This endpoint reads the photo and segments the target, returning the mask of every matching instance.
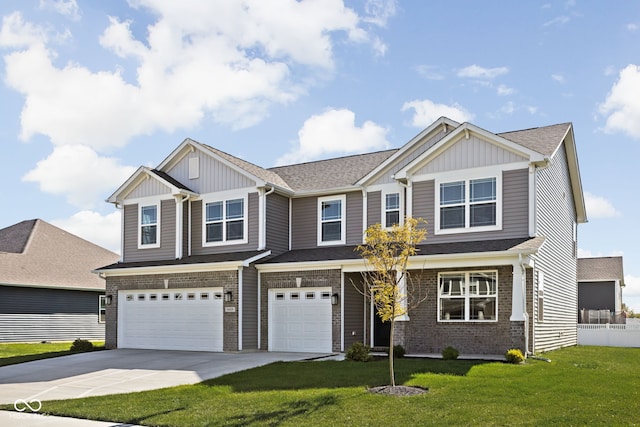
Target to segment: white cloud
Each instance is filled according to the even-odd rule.
[[[423,128],[431,125],[434,121],[443,116],[447,117],[458,122],[467,122],[472,120],[476,116],[469,112],[457,103],[451,105],[437,104],[430,100],[426,99],[424,100],[416,100],[405,103],[402,107],[402,112],[413,108],[414,114],[411,123],[413,126]]]
[[[507,67],[485,68],[474,64],[461,69],[457,73],[458,77],[467,78],[481,79],[486,80],[490,80],[505,74],[509,72],[509,69]]]
[[[604,102],[598,107],[601,114],[607,116],[604,131],[609,133],[622,132],[635,139],[640,139],[640,95],[640,66],[631,64],[620,71],[618,80],[613,86]]]
[[[634,32],[638,30],[639,26],[638,24],[634,23],[630,23],[626,25],[627,30]]]
[[[505,113],[503,114],[511,115],[516,111],[516,107],[514,103],[515,102],[509,101],[500,108],[500,112]]]
[[[60,219],[49,221],[54,225],[93,243],[117,253],[121,253],[121,248],[120,244],[121,238],[121,213],[119,210],[106,215],[102,215],[94,211],[85,210],[79,212],[68,218],[64,219]]]
[[[551,78],[555,81],[561,84],[564,84],[565,82],[565,77],[561,74],[552,74]]]
[[[615,209],[615,208],[606,198],[594,195],[588,192],[584,192],[585,202],[587,212],[587,216],[591,219],[610,218],[620,216],[620,212]]]
[[[564,15],[563,16],[559,16],[548,21],[543,24],[544,27],[553,26],[561,26],[565,24],[570,21],[571,17]]]
[[[313,116],[306,120],[298,133],[298,140],[293,150],[278,159],[277,164],[281,165],[319,159],[329,154],[333,156],[338,155],[353,154],[385,149],[390,146],[386,139],[387,129],[370,121],[365,121],[360,127],[355,124],[355,114],[347,109],[331,109],[321,114]]]
[[[497,90],[497,94],[500,96],[505,96],[512,95],[514,92],[515,94],[515,89],[514,89],[503,84],[502,84],[498,86]]]
[[[66,195],[67,201],[72,205],[83,208],[91,208],[104,201],[111,191],[123,182],[134,172],[136,168],[120,165],[117,159],[98,156],[91,148],[79,145],[56,147],[51,155],[45,159],[38,162],[35,168],[27,173],[23,178],[24,181],[38,183],[41,191],[53,194]]]
[[[0,29],[0,47],[13,48],[22,48],[34,45],[42,44],[47,41],[47,35],[45,30],[41,27],[24,21],[21,12],[14,12],[3,17],[2,22],[2,26]]]
[[[48,9],[53,10],[58,13],[62,15],[66,16],[75,21],[80,20],[80,11],[76,0],[40,0],[39,7],[42,9]]]
[[[364,7],[365,15],[363,19],[365,22],[369,22],[382,27],[386,27],[388,20],[396,14],[396,0],[367,0]]]
[[[419,75],[424,78],[430,80],[443,80],[445,77],[443,73],[439,69],[439,67],[430,65],[419,65],[414,68]]]

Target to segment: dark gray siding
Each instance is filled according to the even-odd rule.
[[[307,198],[292,199],[292,249],[300,249],[317,247],[317,197],[309,197]]]
[[[525,237],[529,235],[528,211],[529,207],[528,170],[507,171],[503,173],[502,193],[503,201],[503,215],[502,230],[486,232],[472,232],[442,235],[434,234],[435,218],[435,197],[434,190],[435,184],[433,180],[413,183],[413,216],[422,218],[428,221],[427,231],[428,229],[427,243],[438,243],[458,241],[475,241],[510,238]]]
[[[202,215],[202,201],[197,201],[192,203],[192,255],[201,255],[255,250],[258,246],[259,197],[257,192],[248,194],[248,209],[247,213],[248,223],[248,243],[244,244],[236,244],[208,247],[202,247],[203,220]]]
[[[542,322],[534,318],[534,351],[545,351],[564,346],[577,345],[577,264],[573,238],[573,229],[576,219],[574,204],[568,171],[564,143],[553,158],[549,167],[536,171],[536,234],[547,238],[535,259],[535,269],[544,273],[544,318]]]
[[[138,204],[124,205],[124,234],[125,236],[123,262],[175,259],[176,225],[176,202],[172,199],[170,200],[164,200],[161,202],[160,223],[160,247],[156,248],[138,249]]]
[[[376,191],[374,192],[369,192],[367,195],[367,227],[376,224],[381,223],[382,220],[381,215],[381,191]]]
[[[182,245],[182,251],[183,257],[188,255],[189,241],[189,237],[188,233],[189,229],[190,206],[189,202],[183,202],[183,210],[182,233],[183,238]]]
[[[361,244],[363,241],[363,234],[364,230],[362,229],[363,219],[363,207],[362,192],[351,192],[346,194],[346,244],[353,245]]]
[[[78,338],[96,340],[104,340],[105,334],[104,323],[98,323],[99,296],[105,293],[101,291],[84,291],[49,289],[25,287],[0,286],[0,342],[39,341],[72,341]]]
[[[344,293],[342,297],[344,300],[344,345],[345,352],[354,342],[360,342],[368,345],[370,339],[367,326],[369,315],[367,299],[356,289],[356,285],[362,291],[362,277],[360,273],[346,273],[344,283]]]
[[[272,251],[272,254],[278,254],[288,250],[289,246],[289,198],[274,193],[266,197],[266,247]]]
[[[615,282],[580,282],[578,285],[578,309],[597,310],[603,310],[605,309],[616,312],[615,301]]]
[[[258,343],[258,312],[257,303],[258,299],[257,294],[257,270],[252,266],[242,269],[242,275],[243,281],[242,285],[243,293],[242,316],[242,346],[243,350],[253,349],[257,349]]]

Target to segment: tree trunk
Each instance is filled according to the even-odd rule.
[[[395,319],[393,318],[390,320],[391,324],[390,330],[389,349],[389,370],[391,386],[395,387],[394,363],[394,353],[393,349],[394,345],[394,333]]]

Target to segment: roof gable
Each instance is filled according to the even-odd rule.
[[[131,175],[129,179],[116,190],[107,200],[109,203],[122,203],[124,200],[129,199],[161,194],[190,194],[195,195],[195,193],[185,186],[172,178],[163,172],[143,166],[141,166]]]
[[[11,253],[22,253],[27,245],[37,220],[26,220],[0,230],[0,252]]]

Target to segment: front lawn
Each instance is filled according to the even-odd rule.
[[[70,350],[72,342],[46,342],[42,343],[0,343],[0,366],[4,366],[36,360],[73,354]],[[94,346],[98,347],[103,346],[104,342],[93,342]]]
[[[575,347],[545,354],[552,362],[530,360],[524,365],[463,361],[397,359],[396,379],[399,384],[416,385],[429,388],[429,393],[411,397],[372,395],[365,390],[369,386],[387,384],[387,361],[365,363],[328,361],[278,363],[222,377],[199,384],[124,395],[116,395],[43,403],[42,411],[51,414],[147,425],[176,426],[272,426],[331,425],[358,426],[409,425],[637,425],[640,421],[640,349],[589,347]]]

